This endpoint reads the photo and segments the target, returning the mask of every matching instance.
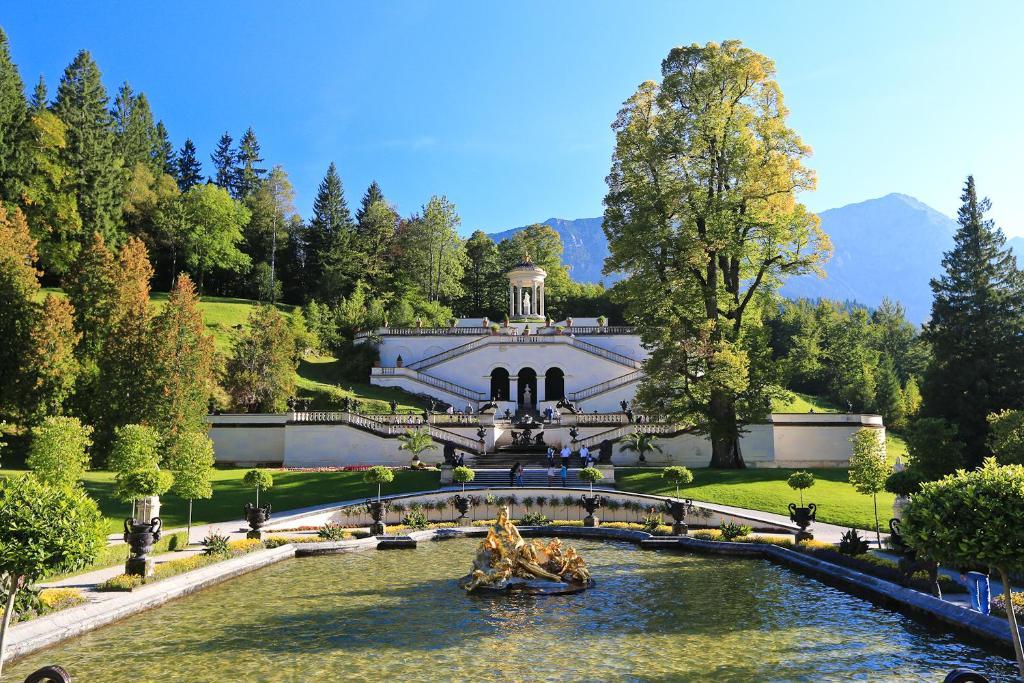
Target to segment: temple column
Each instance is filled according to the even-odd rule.
[[[532,282],[531,313],[535,315],[539,309],[538,298],[538,287],[536,282]]]
[[[544,295],[544,286],[542,282],[538,286],[539,303],[538,308],[538,312],[542,317],[545,316]]]
[[[509,381],[509,395],[507,398],[507,400],[514,402],[518,405],[518,376],[510,376]]]
[[[510,284],[509,291],[508,303],[509,307],[509,314],[510,318],[514,316],[514,286]]]

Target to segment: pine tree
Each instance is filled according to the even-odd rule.
[[[119,241],[122,192],[126,176],[121,162],[114,153],[114,134],[111,116],[107,108],[108,98],[101,80],[100,72],[88,51],[82,50],[63,74],[52,109],[67,126],[67,145],[64,154],[68,167],[72,169],[78,212],[88,233],[99,232],[110,242],[115,244]]]
[[[356,222],[362,222],[370,207],[375,203],[385,201],[384,196],[380,187],[375,179],[367,189],[362,198],[360,206],[356,213]]]
[[[249,127],[240,139],[234,172],[236,197],[242,199],[246,198],[258,189],[259,184],[266,174],[267,170],[259,166],[262,161],[260,146],[253,129]]]
[[[202,181],[202,166],[197,157],[196,148],[192,140],[187,138],[175,161],[175,170],[174,174],[181,192],[185,192]]]
[[[382,197],[360,209],[361,216],[356,226],[355,244],[362,259],[361,277],[370,287],[372,293],[378,296],[393,289],[398,269],[396,244],[400,220],[397,213]],[[364,197],[364,202],[370,197],[379,196],[379,189],[375,192],[375,182]]]
[[[64,283],[64,289],[74,309],[75,329],[82,335],[78,348],[79,358],[84,361],[94,361],[100,356],[104,343],[111,333],[115,316],[116,270],[115,260],[100,233],[94,233],[91,241],[83,248]]]
[[[895,429],[901,429],[905,424],[905,400],[901,389],[898,375],[892,360],[889,356],[883,356],[876,372],[876,383],[873,409],[883,416],[886,425]]]
[[[176,175],[177,165],[174,147],[170,140],[169,134],[165,125],[162,120],[157,122],[155,129],[155,135],[154,146],[151,152],[152,163],[154,174],[158,176],[162,174],[172,176]]]
[[[124,167],[130,171],[140,164],[148,166],[156,174],[162,170],[153,166],[153,151],[157,144],[156,131],[152,114],[148,101],[143,93],[135,94],[129,83],[125,82],[118,91],[111,114],[115,133],[114,142],[114,151],[123,161]]]
[[[29,344],[23,361],[19,379],[19,405],[21,414],[28,424],[36,424],[44,417],[62,414],[64,405],[73,392],[79,368],[73,351],[81,336],[74,328],[73,308],[67,299],[49,294],[34,316],[34,323],[29,336]]]
[[[24,93],[24,85],[16,65],[12,62],[7,35],[0,28],[0,200],[10,203],[20,201],[25,178],[30,162],[28,105]]]
[[[0,203],[0,340],[0,413],[7,416],[16,415],[17,393],[15,389],[22,363],[29,345],[30,333],[35,307],[34,298],[39,288],[38,278],[39,274],[35,266],[37,259],[35,240],[31,237],[27,223],[19,210],[15,209],[10,213]]]
[[[211,156],[215,174],[211,180],[217,185],[227,190],[233,197],[237,197],[235,185],[235,168],[237,152],[233,147],[233,140],[229,133],[225,132],[219,139],[214,152]]]
[[[347,272],[358,269],[345,267],[352,264],[351,251],[354,226],[344,195],[342,182],[335,165],[332,161],[319,187],[313,206],[313,216],[308,225],[307,234],[308,247],[305,264],[306,276],[310,291],[323,300],[331,300],[348,293],[348,287],[359,277],[359,272]]]
[[[1004,234],[984,215],[990,208],[990,200],[978,198],[973,175],[965,183],[953,249],[945,254],[943,261],[944,273],[930,282],[934,296],[931,317],[923,336],[931,345],[933,357],[922,386],[922,416],[946,418],[957,427],[968,465],[978,465],[987,453],[988,414],[1002,410],[1024,408],[1024,362],[1020,340],[1024,330],[1024,278],[1010,249],[1006,248]]]
[[[145,417],[147,423],[156,427],[169,445],[183,432],[205,431],[208,400],[214,389],[214,364],[215,348],[213,338],[206,331],[195,288],[188,275],[182,275],[171,292],[166,305],[153,322],[151,340],[153,381],[151,411]]]
[[[44,76],[41,74],[34,89],[32,97],[30,101],[30,106],[32,111],[37,113],[48,108],[48,91]]]

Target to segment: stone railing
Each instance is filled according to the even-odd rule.
[[[671,434],[679,431],[680,426],[669,424],[649,423],[641,424],[631,423],[592,435],[580,440],[575,447],[580,448],[586,446],[592,449],[605,440],[614,441],[634,433],[659,434]]]
[[[297,423],[314,424],[348,424],[387,437],[396,437],[404,433],[411,428],[425,428],[432,438],[443,443],[449,443],[462,448],[476,452],[480,447],[480,441],[431,425],[423,425],[421,420],[413,424],[389,423],[373,417],[340,411],[309,411],[293,413],[289,416],[289,421]]]
[[[488,343],[489,337],[482,337],[430,356],[424,358],[412,363],[408,363],[405,367],[416,370],[420,370],[437,364],[444,361],[470,352]]]
[[[632,372],[580,390],[575,392],[570,392],[567,397],[574,402],[583,400],[610,390],[639,380],[643,375],[642,371],[637,370]]]
[[[374,367],[371,371],[372,376],[385,376],[406,377],[412,380],[443,390],[467,400],[479,402],[488,399],[484,393],[472,390],[457,384],[437,378],[410,368],[382,367],[378,368]]]

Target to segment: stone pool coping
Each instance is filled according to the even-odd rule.
[[[487,535],[487,527],[456,527],[415,531],[399,537],[373,537],[332,542],[298,543],[250,553],[152,583],[125,593],[104,593],[96,601],[63,610],[15,625],[9,631],[5,662],[16,659],[224,581],[289,558],[337,554],[392,547],[414,547],[418,542]],[[980,614],[961,606],[854,570],[772,544],[711,541],[686,537],[657,537],[642,531],[597,527],[554,526],[532,527],[519,527],[523,537],[556,535],[563,538],[618,540],[634,543],[642,549],[680,551],[766,559],[799,571],[841,589],[919,618],[939,623],[1005,648],[1013,648],[1009,628],[1005,620]]]

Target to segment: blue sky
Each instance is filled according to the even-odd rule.
[[[29,87],[43,73],[53,92],[63,69],[80,47],[92,50],[111,93],[124,79],[146,92],[158,117],[165,120],[176,146],[192,136],[205,162],[221,132],[255,128],[268,162],[285,166],[297,190],[297,207],[307,216],[316,186],[330,161],[338,163],[351,205],[374,178],[403,213],[415,211],[433,194],[447,194],[461,210],[464,234],[478,228],[493,231],[554,217],[573,218],[600,215],[613,141],[610,125],[619,106],[644,79],[658,78],[660,61],[674,45],[736,38],[775,59],[794,127],[814,149],[812,164],[819,172],[818,191],[803,198],[812,209],[821,210],[893,192],[909,193],[946,214],[954,214],[963,177],[971,172],[994,204],[993,215],[1008,234],[1024,234],[1024,195],[1018,182],[1024,142],[1021,130],[1024,3],[620,2],[238,2],[96,3],[23,1],[6,3],[0,21],[11,41],[13,54]]]

